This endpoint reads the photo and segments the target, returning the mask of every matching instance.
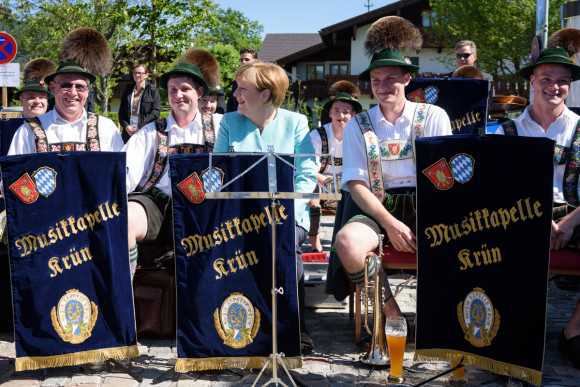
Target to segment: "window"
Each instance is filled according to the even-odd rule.
[[[431,27],[433,24],[435,20],[435,12],[431,11],[424,11],[422,14],[422,26],[425,27]]]
[[[307,80],[311,81],[314,80],[323,80],[324,78],[324,65],[307,65]]]
[[[349,73],[349,65],[347,64],[330,64],[330,75],[348,75]]]

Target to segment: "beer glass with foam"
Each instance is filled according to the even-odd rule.
[[[390,383],[403,383],[405,379],[403,368],[403,361],[406,343],[407,329],[406,319],[404,317],[394,316],[392,317],[387,317],[385,327],[386,336],[391,366],[387,381]]]

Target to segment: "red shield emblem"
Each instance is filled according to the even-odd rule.
[[[197,204],[201,203],[205,197],[205,192],[201,181],[196,171],[178,185],[179,190],[193,203]]]
[[[419,88],[411,93],[407,94],[407,98],[412,102],[421,103],[425,103],[427,102],[423,90]]]
[[[23,203],[30,204],[35,202],[39,198],[39,193],[37,188],[34,182],[28,174],[26,173],[9,187],[9,188]]]
[[[453,175],[449,166],[446,160],[443,158],[438,161],[428,168],[423,170],[423,174],[430,179],[437,189],[443,190],[447,190],[453,186],[454,180]]]
[[[74,144],[70,143],[68,143],[63,145],[64,149],[64,150],[68,151],[72,151],[76,150],[74,148]]]
[[[400,145],[399,143],[389,143],[388,146],[389,153],[393,156],[397,156],[401,150]]]

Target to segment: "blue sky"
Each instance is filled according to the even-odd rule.
[[[287,1],[271,0],[213,0],[225,9],[229,7],[240,11],[251,20],[257,21],[264,26],[264,33],[316,33],[321,29],[367,12],[367,0],[291,0]],[[395,0],[370,0],[371,11],[393,2]]]

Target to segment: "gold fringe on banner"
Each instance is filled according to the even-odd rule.
[[[464,365],[474,365],[500,375],[512,376],[538,386],[541,386],[542,375],[541,371],[493,360],[485,357],[476,355],[469,353],[460,351],[445,349],[429,349],[425,350],[415,350],[414,361],[429,361],[436,360],[441,361],[458,362],[461,357],[464,356]]]
[[[45,368],[50,368],[84,364],[91,362],[104,361],[112,358],[118,360],[128,358],[138,357],[139,353],[137,345],[131,346],[108,348],[78,352],[67,354],[48,356],[20,357],[15,359],[15,370],[20,371],[33,370]]]
[[[271,358],[267,357],[212,357],[208,358],[201,358],[197,359],[189,358],[178,358],[175,367],[175,372],[203,371],[206,370],[214,370],[236,368],[261,368]],[[288,369],[298,368],[302,367],[302,356],[297,357],[280,357]]]

